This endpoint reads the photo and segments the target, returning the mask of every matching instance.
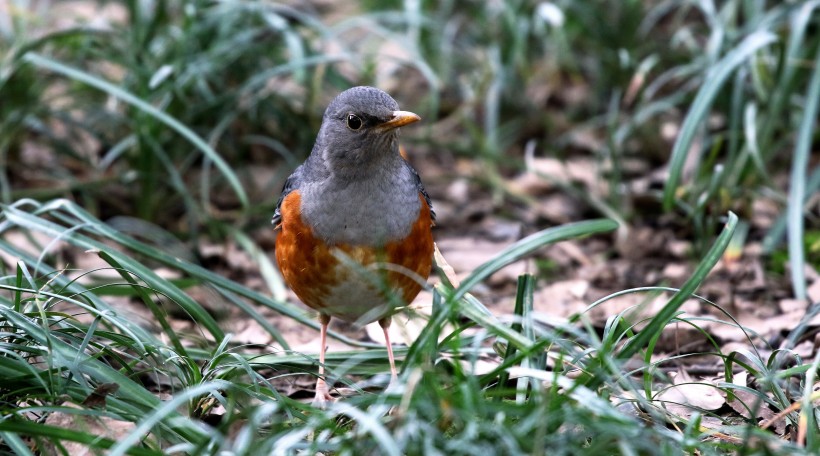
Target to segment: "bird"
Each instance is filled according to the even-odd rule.
[[[320,407],[333,400],[324,377],[324,369],[328,325],[333,317],[361,326],[378,320],[383,331],[389,360],[392,386],[398,377],[388,331],[392,316],[398,308],[411,302],[424,286],[432,269],[434,245],[432,230],[436,218],[431,201],[417,172],[402,156],[398,140],[400,128],[421,120],[417,114],[399,109],[398,103],[387,93],[374,87],[358,86],[346,90],[337,95],[325,110],[320,128],[310,155],[286,180],[272,220],[277,233],[275,243],[275,258],[284,281],[303,303],[319,313],[320,331],[319,363],[314,404]]]

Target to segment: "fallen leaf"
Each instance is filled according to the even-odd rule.
[[[88,408],[105,407],[106,403],[106,397],[117,392],[119,389],[119,385],[115,383],[102,383],[96,387],[92,393],[81,403],[81,405]]]
[[[820,302],[820,279],[814,280],[812,284],[808,287],[807,292],[808,297],[810,302],[816,303]]]
[[[662,392],[655,397],[656,400],[687,406],[688,414],[681,414],[681,416],[688,417],[694,411],[692,407],[704,410],[716,410],[722,407],[726,401],[724,392],[711,383],[703,380],[697,381],[693,380],[685,371],[681,369],[673,377],[674,386]]]
[[[442,271],[452,287],[457,288],[460,286],[460,281],[458,277],[455,272],[454,268],[448,263],[439,249],[438,245],[434,242],[434,260],[437,267]]]
[[[456,277],[463,278],[480,266],[494,258],[497,254],[510,245],[509,243],[492,242],[484,240],[478,240],[473,237],[464,237],[462,238],[449,238],[440,240],[436,243],[442,254],[446,256],[447,262],[455,271],[459,271]],[[486,283],[492,286],[497,286],[516,282],[518,277],[522,274],[536,270],[534,262],[530,259],[525,259],[511,264],[501,269],[487,279]]]
[[[49,414],[44,424],[60,428],[79,431],[117,441],[132,433],[137,425],[133,422],[116,420],[106,416],[93,416],[77,414],[60,410]],[[73,456],[81,456],[97,454],[98,452],[79,442],[61,441],[60,443],[67,453]],[[42,449],[43,454],[61,454],[52,442],[41,440],[45,443]],[[67,402],[63,406],[72,409],[79,409],[80,406]]]

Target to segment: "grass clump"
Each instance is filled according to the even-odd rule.
[[[278,378],[311,369],[315,361],[297,354],[268,355],[232,342],[190,298],[189,291],[151,277],[151,271],[141,271],[136,258],[153,257],[223,294],[234,293],[253,300],[256,295],[239,284],[214,277],[194,265],[175,258],[165,258],[151,248],[110,229],[71,203],[56,201],[50,204],[6,207],[0,225],[3,235],[23,229],[67,242],[101,257],[122,278],[90,287],[84,283],[94,271],[59,270],[45,254],[39,258],[4,242],[2,248],[22,258],[16,269],[2,280],[2,368],[8,381],[3,384],[0,433],[7,448],[25,454],[75,442],[117,454],[149,454],[175,452],[255,454],[272,451],[376,452],[399,455],[442,450],[464,455],[484,451],[506,454],[556,452],[561,454],[723,452],[813,451],[817,426],[797,424],[806,414],[797,409],[783,417],[808,430],[807,447],[799,448],[744,422],[705,428],[698,410],[685,415],[667,410],[657,394],[672,385],[661,366],[675,359],[653,359],[652,347],[669,322],[686,321],[676,310],[717,260],[731,237],[737,219],[731,215],[727,228],[687,285],[676,293],[660,313],[637,331],[628,314],[615,315],[602,334],[565,324],[549,324],[532,310],[534,278],[521,277],[516,310],[508,324],[489,313],[469,292],[499,268],[553,241],[615,228],[612,222],[596,221],[554,228],[523,239],[480,267],[456,287],[446,281],[436,288],[437,304],[426,328],[410,348],[396,351],[404,358],[400,386],[383,393],[360,392],[321,411],[279,393],[275,387]],[[790,370],[780,370],[780,361],[762,359],[751,351],[722,354],[718,346],[711,355],[727,362],[727,373],[740,369],[761,381],[759,399],[785,412],[799,395],[809,393],[813,368],[799,359]],[[378,370],[388,369],[382,351],[339,354],[328,361],[332,375],[371,376],[374,360]],[[128,290],[151,310],[161,338],[148,331],[114,304],[112,289]],[[152,303],[160,295],[187,311],[201,339],[173,329],[169,317]],[[500,352],[499,364],[486,373],[475,372],[476,362]],[[127,438],[106,435],[113,423],[128,424]],[[103,395],[102,404],[87,401],[103,385],[119,385]],[[647,363],[634,370],[624,362],[640,353]],[[720,383],[712,387],[729,391],[739,387]],[[797,389],[788,386],[792,378],[800,381]],[[748,403],[750,411],[762,404]]]

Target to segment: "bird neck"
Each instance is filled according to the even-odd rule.
[[[397,152],[392,160],[381,160],[379,167],[369,167],[370,172],[362,172],[362,168],[355,170],[306,169],[306,181],[301,187],[301,205],[302,217],[314,229],[314,235],[333,245],[339,244],[381,246],[391,241],[403,238],[408,235],[419,213],[421,201],[415,175]]]
[[[346,182],[379,179],[393,175],[398,172],[405,165],[399,153],[397,138],[385,138],[384,143],[369,143],[367,148],[351,148],[345,151],[336,150],[331,154],[327,148],[318,147],[313,150],[309,159],[310,166],[317,169],[322,169],[329,179]]]

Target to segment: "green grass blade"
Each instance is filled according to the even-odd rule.
[[[19,312],[21,308],[21,298],[22,296],[19,290],[23,287],[24,265],[22,262],[18,261],[16,269],[15,285],[16,287],[12,301],[13,306],[15,310]]]
[[[168,320],[159,307],[154,301],[144,287],[135,280],[131,272],[121,266],[119,262],[106,252],[102,251],[97,251],[98,256],[113,267],[116,272],[129,284],[147,308],[151,311],[155,318],[156,322],[160,325],[179,355],[187,355],[186,350],[176,333],[172,328]]]
[[[813,385],[815,385],[817,372],[820,367],[820,351],[815,356],[810,368],[806,371],[806,379],[803,394],[801,416],[801,421],[805,420],[807,429],[817,429],[817,415],[815,409],[814,402],[820,397],[820,393],[814,390]],[[820,442],[818,442],[818,437],[817,432],[808,432],[807,435],[806,447],[810,449],[820,447]]]
[[[715,265],[721,259],[722,255],[732,238],[739,219],[734,213],[729,212],[727,221],[721,234],[690,277],[657,315],[635,337],[628,341],[617,356],[622,359],[627,359],[648,345],[653,338],[662,331],[662,330],[675,315],[682,304],[692,295]]]
[[[265,252],[244,232],[237,230],[231,230],[230,233],[239,246],[245,250],[259,266],[260,275],[275,299],[280,300],[284,300],[286,295],[286,286],[277,268],[271,260],[269,253]]]
[[[8,207],[4,212],[8,220],[22,227],[39,231],[70,242],[86,250],[105,251],[125,269],[137,275],[150,287],[160,292],[179,305],[212,334],[217,341],[225,337],[215,320],[201,306],[177,286],[159,276],[156,272],[118,250],[111,248],[105,244],[79,233],[74,229],[67,229],[59,225],[27,212],[14,208]],[[104,224],[98,220],[93,224],[105,231],[114,231],[109,228],[103,228]],[[83,229],[87,229],[93,225],[89,223]],[[175,259],[174,264],[183,262]]]
[[[787,216],[789,261],[791,266],[791,276],[794,293],[797,299],[805,299],[807,294],[805,268],[803,201],[805,197],[809,160],[814,134],[814,128],[818,115],[818,106],[820,102],[820,49],[818,49],[814,64],[814,70],[805,100],[805,105],[802,120],[798,131],[792,164],[788,201]]]
[[[788,219],[788,211],[780,215],[763,239],[762,246],[762,250],[764,254],[769,255],[777,248],[783,239],[787,229]],[[804,205],[808,198],[820,189],[820,166],[818,166],[812,172],[807,181],[805,193]]]
[[[500,322],[482,305],[468,294],[470,289],[503,267],[519,259],[548,244],[571,238],[611,231],[618,228],[618,224],[612,220],[598,219],[559,226],[542,230],[516,242],[485,263],[476,268],[460,285],[457,290],[452,291],[449,287],[437,286],[436,290],[441,291],[448,305],[443,306],[443,310],[436,312],[408,350],[407,363],[415,363],[424,351],[424,347],[432,347],[439,331],[450,315],[452,309],[458,309],[466,316],[480,325],[489,329],[499,336],[504,338],[522,350],[528,350],[532,344],[530,340]]]
[[[141,242],[112,228],[93,216],[76,204],[67,200],[55,200],[39,208],[36,213],[48,212],[67,220],[66,223],[72,225],[85,224],[84,230],[104,237],[124,247],[172,268],[177,269],[191,277],[268,307],[286,316],[303,325],[318,329],[318,323],[309,313],[289,303],[276,300],[257,292],[195,264],[185,261],[157,248]],[[177,286],[159,277],[150,269],[124,254],[113,250],[83,234],[72,231],[64,235],[63,239],[87,250],[105,250],[120,262],[122,266],[136,274],[151,287],[160,290],[192,314],[202,318],[200,322],[213,334],[215,340],[221,340],[224,336],[210,315]],[[4,211],[8,218],[14,218],[14,222],[25,228],[58,236],[66,229],[37,215],[12,207],[8,207]],[[329,331],[329,335],[349,345],[360,347],[377,347],[377,345],[361,342],[334,331]],[[272,334],[285,350],[290,349],[279,332]]]
[[[393,456],[400,456],[402,453],[391,434],[385,426],[380,417],[375,417],[349,404],[343,402],[339,402],[332,405],[329,411],[335,414],[348,416],[355,421],[362,431],[370,434],[379,445],[381,450],[378,454],[383,454]]]
[[[568,239],[611,231],[618,228],[618,224],[612,220],[604,219],[599,219],[568,224],[550,228],[540,231],[518,241],[501,252],[492,259],[476,268],[461,284],[450,299],[454,301],[460,299],[475,286],[503,267],[520,259],[538,249],[548,244]]]
[[[518,277],[515,304],[513,314],[516,318],[510,329],[517,333],[521,332],[524,315],[524,303],[525,299],[532,300],[532,290],[534,286],[534,277],[530,275],[523,275]],[[499,377],[497,389],[499,393],[503,391],[509,378],[509,374],[506,370],[501,373]],[[512,358],[516,352],[516,345],[508,342],[505,352],[502,359],[506,361]],[[500,393],[497,400],[501,399]]]
[[[51,441],[68,441],[81,443],[88,446],[90,449],[107,450],[115,446],[116,441],[108,438],[96,435],[41,423],[29,422],[23,422],[16,420],[7,419],[0,421],[0,435],[5,434],[15,436],[15,442],[19,442],[19,436],[36,436],[43,437]],[[130,447],[126,454],[137,456],[155,456],[162,455],[162,452],[145,449],[137,447]],[[33,454],[32,453],[19,453],[17,454]]]
[[[229,382],[218,380],[214,380],[207,383],[197,385],[175,395],[172,399],[157,406],[155,410],[138,423],[137,427],[129,434],[118,442],[110,451],[109,456],[120,456],[128,453],[133,446],[159,422],[165,420],[169,416],[176,414],[176,409],[184,405],[190,400],[206,393],[219,391],[221,389],[228,390],[235,386]],[[210,437],[215,437],[219,434],[211,433]]]
[[[112,398],[109,408],[120,410],[124,413],[133,416],[142,416],[148,411],[159,407],[162,403],[156,396],[121,372],[105,364],[95,357],[80,352],[74,347],[60,338],[53,335],[49,328],[44,328],[37,324],[28,317],[0,305],[0,316],[40,345],[49,348],[49,358],[56,368],[76,366],[81,374],[100,383],[115,383],[120,386],[115,398]],[[192,421],[172,418],[181,418],[180,414],[176,413],[171,416],[169,420],[162,423],[163,428],[170,430],[187,440],[199,441],[207,435]]]
[[[33,65],[58,73],[96,88],[129,104],[145,112],[170,127],[188,140],[216,165],[233,189],[244,208],[249,206],[248,197],[236,174],[220,155],[194,132],[176,119],[116,85],[90,74],[63,64],[35,53],[29,52],[23,56],[23,60]]]
[[[776,41],[777,37],[768,31],[759,31],[750,35],[736,48],[731,51],[704,76],[704,83],[698,93],[685,119],[673,148],[669,168],[669,176],[664,190],[663,205],[665,210],[670,210],[673,204],[678,184],[681,178],[686,157],[689,152],[697,132],[705,119],[714,100],[724,83],[736,68],[743,63],[759,49]]]
[[[4,431],[0,432],[0,442],[4,443],[14,452],[12,453],[18,456],[27,456],[29,455],[34,456],[29,447],[19,435],[24,434],[20,432],[16,432],[9,430],[11,431]],[[29,425],[25,423],[17,423],[24,427]],[[5,422],[0,421],[0,429]]]
[[[493,314],[489,313],[481,303],[471,295],[467,293],[459,304],[458,308],[462,315],[475,322],[478,326],[488,330],[500,337],[507,339],[513,345],[520,350],[529,350],[534,342],[531,339],[513,330],[507,325],[498,320]]]
[[[761,144],[764,149],[772,149],[763,151],[767,156],[773,156],[779,148],[771,147],[771,139],[781,124],[778,118],[783,118],[789,109],[787,104],[793,95],[795,95],[794,76],[799,67],[796,63],[806,59],[804,52],[811,44],[806,42],[805,37],[807,30],[812,23],[813,10],[820,6],[820,1],[813,0],[804,2],[799,8],[792,9],[788,23],[788,39],[786,44],[782,67],[776,86],[772,88],[770,99],[766,102],[771,106],[767,109],[768,115],[761,127]]]

